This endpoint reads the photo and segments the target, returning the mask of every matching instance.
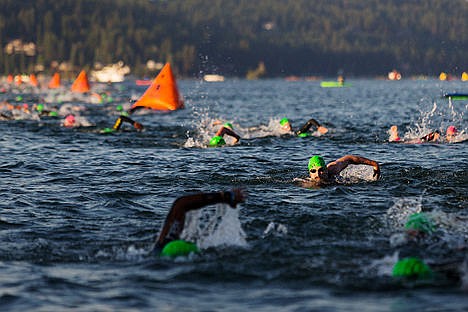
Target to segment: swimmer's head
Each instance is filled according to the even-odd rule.
[[[213,147],[218,146],[225,145],[226,143],[223,137],[219,136],[214,136],[210,141],[209,145]]]
[[[230,130],[234,130],[234,128],[232,124],[228,122],[225,122],[223,126],[232,129]]]
[[[398,134],[398,127],[396,125],[392,125],[388,132],[389,134],[389,142],[396,142],[401,140]]]
[[[76,120],[74,115],[70,114],[65,118],[63,125],[66,127],[71,127],[75,125]]]
[[[292,131],[292,127],[288,119],[286,118],[282,118],[279,123],[280,123],[281,128],[286,131]]]
[[[446,131],[446,135],[451,137],[457,135],[458,131],[455,126],[452,125],[448,127]]]
[[[123,111],[123,106],[121,105],[117,105],[116,110],[120,112]]]
[[[327,168],[324,160],[321,156],[315,155],[309,159],[308,167],[310,178],[315,181],[320,181],[327,178],[328,173]]]
[[[410,215],[405,225],[405,230],[409,231],[410,232],[419,232],[425,234],[431,234],[434,230],[434,225],[430,218],[424,213],[415,213],[411,215]]]
[[[392,273],[392,277],[402,277],[422,279],[430,278],[432,276],[432,272],[430,268],[423,261],[418,258],[414,257],[405,258],[400,260],[394,265]]]
[[[44,109],[44,105],[42,104],[38,104],[36,108],[36,109],[38,112],[42,112]]]

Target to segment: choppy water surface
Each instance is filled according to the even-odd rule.
[[[466,141],[453,144],[392,144],[387,142],[389,126],[398,125],[401,136],[419,136],[437,128],[443,132],[452,123],[465,135],[467,131],[467,101],[449,101],[440,97],[445,92],[467,92],[468,85],[463,82],[350,80],[350,88],[320,88],[319,82],[253,81],[232,80],[222,83],[202,83],[198,81],[180,81],[179,86],[186,102],[186,109],[168,114],[138,114],[133,117],[145,125],[145,131],[138,133],[127,127],[120,133],[101,135],[98,130],[112,125],[118,115],[114,107],[140,95],[146,90],[130,81],[114,86],[94,85],[98,90],[111,92],[114,102],[94,105],[88,96],[75,99],[66,91],[9,91],[0,97],[13,103],[19,94],[24,98],[18,103],[34,104],[43,98],[49,107],[69,104],[84,108],[79,114],[91,126],[70,129],[59,126],[62,118],[25,116],[22,120],[0,121],[0,131],[2,200],[0,204],[0,305],[3,310],[36,310],[47,311],[71,309],[81,311],[140,310],[228,311],[280,309],[284,311],[459,311],[468,309],[467,245],[468,237]],[[214,228],[197,229],[205,235],[198,241],[204,248],[202,253],[189,258],[172,260],[155,258],[150,252],[155,238],[173,201],[179,196],[190,192],[223,190],[242,186],[248,194],[247,201],[234,210],[222,205],[208,208],[193,218],[221,217],[223,223]],[[376,160],[381,164],[382,178],[375,182],[366,168],[354,167],[346,172],[350,183],[322,188],[304,188],[292,180],[307,175],[308,157],[320,153],[328,162],[346,154],[355,154]],[[392,265],[403,256],[419,256],[431,265],[451,265],[460,273],[455,277],[438,276],[428,281],[397,280],[391,277]],[[402,223],[409,212],[429,212],[439,224],[436,233],[425,241],[407,242],[402,237]],[[287,116],[296,128],[313,116],[330,129],[326,135],[303,138],[279,135],[277,121]],[[231,122],[243,138],[238,145],[206,149],[207,141],[216,129],[212,124],[217,119]]]

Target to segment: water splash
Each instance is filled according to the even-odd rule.
[[[264,229],[263,235],[264,237],[268,235],[274,235],[283,236],[287,235],[288,231],[287,227],[283,224],[279,223],[278,224],[274,222],[270,222],[265,230]]]
[[[196,242],[197,246],[202,249],[225,245],[246,247],[247,243],[245,239],[246,235],[241,226],[239,218],[239,205],[235,210],[226,204],[217,204],[217,205],[194,211],[187,213],[186,224],[181,237],[186,240]]]
[[[464,113],[468,108],[468,104],[463,108],[460,109],[454,106],[452,101],[450,99],[447,105],[439,105],[434,101],[430,110],[420,109],[420,115],[418,119],[414,124],[414,126],[408,128],[408,130],[404,135],[404,139],[406,141],[419,138],[435,130],[439,130],[443,134],[449,125],[454,125],[458,130],[458,134],[456,138],[451,141],[453,143],[460,142],[468,139],[466,124],[464,120]]]
[[[372,175],[374,175],[373,171],[373,167],[365,165],[350,165],[343,170],[340,174],[338,178],[338,183],[357,183],[365,181],[369,182],[370,181],[374,181],[377,179]]]
[[[416,213],[420,213],[422,210],[422,201],[423,195],[417,197],[413,197],[401,198],[396,201],[393,206],[388,209],[386,215],[386,219],[389,226],[394,229],[401,230],[403,229],[410,215]]]
[[[393,255],[387,256],[385,256],[381,259],[376,260],[372,261],[364,270],[368,275],[370,271],[375,271],[377,276],[392,276],[393,267],[397,262],[399,258],[399,252],[397,251],[392,254]]]

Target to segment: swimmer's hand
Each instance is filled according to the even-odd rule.
[[[246,194],[245,193],[242,189],[237,189],[239,188],[235,189],[230,190],[232,191],[225,192],[225,196],[229,196],[229,204],[232,208],[236,208],[237,204],[245,201]]]
[[[377,165],[375,168],[374,166],[373,177],[376,178],[377,181],[380,177],[381,172],[380,171],[380,167]]]
[[[317,130],[322,134],[324,134],[328,132],[328,129],[326,127],[320,126],[319,126]]]
[[[138,122],[135,122],[134,124],[134,128],[138,130],[142,130],[144,128],[142,124]]]

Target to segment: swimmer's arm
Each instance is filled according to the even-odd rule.
[[[116,120],[116,121],[113,127],[114,130],[118,130],[120,129],[123,122],[127,122],[139,130],[143,129],[143,128],[142,124],[139,123],[126,116],[122,115]]]
[[[172,225],[176,220],[181,225],[179,229],[179,234],[182,232],[185,220],[185,214],[189,211],[199,209],[205,206],[220,203],[226,203],[235,208],[237,204],[244,201],[244,193],[238,189],[234,189],[233,191],[209,193],[201,193],[183,196],[179,198],[174,202],[170,211],[166,218],[165,222],[157,241],[158,244],[163,244],[164,240],[168,234]]]
[[[220,128],[216,134],[216,136],[223,136],[225,134],[234,137],[236,139],[235,143],[236,143],[240,140],[240,136],[232,130],[224,126]]]
[[[376,161],[365,158],[360,156],[352,155],[346,155],[328,164],[327,166],[329,173],[333,175],[337,175],[349,165],[351,164],[356,165],[360,165],[360,164],[372,166],[374,169],[374,177],[379,178],[380,176],[380,166]]]
[[[312,118],[297,131],[296,132],[297,135],[303,133],[307,132],[312,126],[316,127],[320,133],[321,132],[323,134],[327,132],[328,132],[328,130],[327,128],[320,125],[315,119]]]

